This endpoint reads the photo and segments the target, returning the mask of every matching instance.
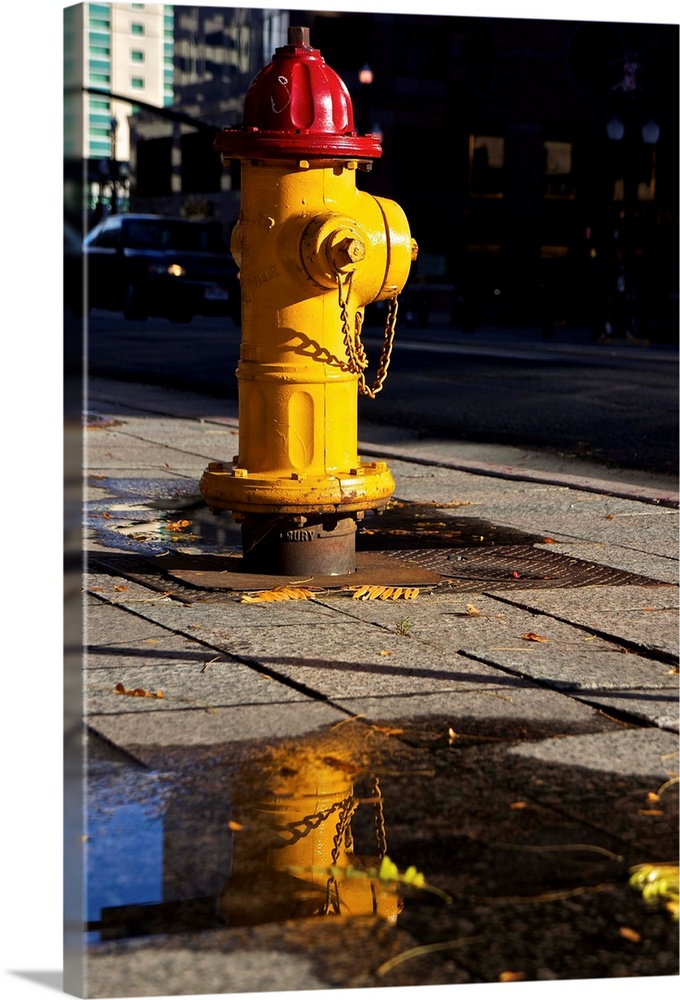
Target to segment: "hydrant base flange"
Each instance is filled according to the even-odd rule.
[[[385,462],[360,463],[355,469],[332,476],[309,476],[293,474],[288,477],[270,477],[252,474],[248,470],[213,462],[204,472],[200,482],[200,490],[210,509],[249,514],[273,514],[277,515],[331,513],[349,514],[360,511],[384,509],[395,489],[394,479]]]

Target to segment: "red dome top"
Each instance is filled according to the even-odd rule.
[[[225,129],[216,137],[215,148],[228,158],[335,157],[378,158],[382,153],[379,137],[371,135],[359,136],[355,130],[351,98],[343,81],[325,62],[319,51],[309,46],[309,28],[289,28],[289,45],[276,49],[272,61],[253,80],[245,98],[243,127],[235,129]]]

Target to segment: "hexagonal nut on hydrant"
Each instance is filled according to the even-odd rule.
[[[366,253],[366,247],[364,243],[356,237],[347,236],[341,239],[329,248],[329,257],[334,267],[338,270],[357,264],[364,260]]]

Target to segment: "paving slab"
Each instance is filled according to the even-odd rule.
[[[580,729],[587,732],[598,725],[598,711],[562,694],[525,683],[503,690],[447,691],[430,694],[414,694],[397,697],[393,696],[340,699],[334,703],[346,711],[376,724],[426,717],[444,717],[455,732],[465,732],[466,722],[496,723],[500,720],[511,722],[513,731],[520,732],[523,723],[537,723],[562,727],[565,733]]]
[[[619,586],[603,588],[584,588],[556,593],[549,591],[515,591],[510,595],[503,595],[503,600],[542,613],[547,614],[581,627],[598,631],[617,642],[647,651],[658,656],[667,656],[677,660],[679,651],[678,632],[678,593],[675,587],[652,588]]]
[[[555,648],[546,649],[542,644],[531,644],[531,648],[523,649],[491,650],[480,647],[463,647],[461,651],[464,655],[549,685],[564,692],[600,692],[642,689],[673,692],[677,693],[678,677],[674,668],[665,663],[619,649],[612,649],[609,643],[605,648],[593,648],[590,643],[582,646],[578,656],[574,656],[573,649]]]
[[[297,736],[313,732],[323,727],[347,720],[347,714],[333,706],[308,699],[301,704],[297,702],[222,707],[149,713],[130,713],[111,715],[90,715],[86,723],[91,730],[119,748],[131,751],[136,747],[209,746],[241,741]]]
[[[573,766],[631,777],[635,776],[665,780],[677,772],[678,746],[676,737],[669,733],[651,729],[627,729],[618,732],[569,736],[519,744],[507,752],[521,758],[529,758],[548,763]]]
[[[88,716],[94,714],[149,713],[193,709],[213,710],[220,707],[238,705],[251,706],[305,700],[303,695],[257,670],[219,654],[210,658],[204,656],[205,664],[201,666],[183,657],[169,665],[158,662],[147,665],[130,665],[124,661],[114,662],[106,669],[87,670],[85,674],[85,711]],[[126,691],[143,690],[150,696],[136,696],[117,693],[116,688],[120,683]]]

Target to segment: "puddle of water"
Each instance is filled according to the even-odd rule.
[[[545,723],[537,728],[506,721],[493,724],[429,718],[381,727],[354,720],[305,738],[197,749],[158,749],[159,772],[102,762],[88,777],[88,943],[217,931],[229,934],[274,924],[289,930],[302,920],[299,941],[318,937],[309,925],[329,928],[323,946],[333,949],[338,917],[345,928],[368,918],[422,946],[456,941],[455,963],[440,946],[405,978],[399,962],[385,965],[384,941],[379,945],[359,932],[346,948],[346,962],[371,960],[375,969],[389,968],[389,978],[368,985],[443,982],[495,982],[506,969],[521,969],[526,979],[573,978],[575,954],[582,978],[678,974],[673,921],[667,913],[647,908],[628,883],[630,865],[673,854],[677,837],[668,799],[668,820],[652,825],[640,812],[648,789],[632,780],[612,782],[610,775],[511,759],[505,750],[519,741],[546,737]],[[635,949],[621,943],[621,927],[634,927],[642,943]]]

